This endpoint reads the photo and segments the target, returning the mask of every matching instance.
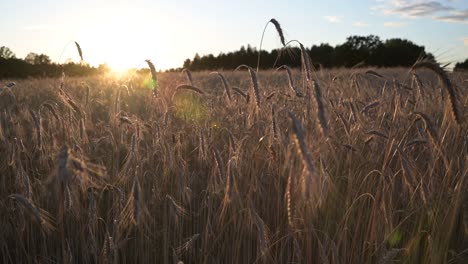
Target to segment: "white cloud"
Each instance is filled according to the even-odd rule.
[[[464,23],[468,25],[468,9],[462,10],[453,7],[451,3],[456,1],[434,1],[412,0],[387,0],[385,1],[378,1],[379,5],[370,8],[373,11],[379,11],[386,15],[392,15],[401,17],[414,19],[419,18],[428,18],[439,21],[446,22]]]
[[[333,23],[339,23],[341,22],[341,18],[337,16],[324,16],[323,18],[327,20],[328,22]]]
[[[467,46],[468,46],[468,37],[466,37],[462,40],[464,41],[464,45]]]
[[[386,27],[401,27],[405,25],[405,23],[399,22],[385,22],[384,25]]]
[[[353,26],[358,27],[368,27],[369,25],[368,23],[360,21],[357,21],[353,23]]]

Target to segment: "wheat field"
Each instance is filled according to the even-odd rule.
[[[234,71],[157,73],[152,61],[147,61],[151,72],[122,77],[106,76],[69,79],[64,71],[62,79],[31,79],[7,81],[0,91],[0,222],[0,262],[5,263],[464,263],[468,262],[467,168],[468,154],[467,110],[468,104],[468,74],[461,72],[450,73],[434,61],[420,59],[409,69],[377,69],[357,67],[350,69],[323,70],[314,68],[302,44],[296,41],[285,42],[279,22],[272,19],[284,46],[297,42],[301,48],[301,70],[283,66],[262,72],[242,64]],[[75,42],[82,61],[82,48]]]
[[[1,125],[0,134],[1,167],[0,202],[0,254],[2,263],[393,263],[462,263],[467,260],[467,149],[466,111],[468,103],[466,74],[414,69],[367,69],[310,71],[310,77],[298,70],[257,71],[247,67],[234,72],[166,73],[158,75],[158,96],[147,88],[152,76],[135,76],[126,80],[107,77],[21,80],[0,92]],[[451,100],[456,100],[456,111]]]

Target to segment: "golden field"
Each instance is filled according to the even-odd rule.
[[[74,78],[17,80],[15,86],[0,91],[0,213],[0,263],[185,263],[466,263],[468,259],[468,154],[467,110],[468,104],[468,74],[442,72],[437,64],[409,69],[359,69],[300,72],[293,69],[291,74],[293,90],[285,70],[221,72],[228,82],[223,84],[221,76],[207,72],[192,73],[192,84],[188,77],[189,72],[158,74],[158,96],[153,96],[151,76]]]

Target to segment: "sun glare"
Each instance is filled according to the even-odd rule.
[[[98,8],[91,10],[87,14],[87,19],[75,25],[77,34],[72,39],[78,39],[84,51],[84,57],[86,61],[92,65],[97,66],[104,63],[114,72],[121,73],[128,69],[138,68],[139,69],[147,67],[145,60],[150,59],[155,65],[157,70],[179,67],[182,62],[193,55],[182,55],[182,51],[186,50],[185,42],[176,40],[180,38],[179,29],[184,26],[181,22],[170,20],[173,18],[168,14],[164,13],[160,13],[155,17],[149,14],[147,10],[138,7],[120,6],[109,9],[105,7]],[[70,44],[70,52],[76,52]],[[75,53],[71,55],[76,57]],[[155,25],[150,27],[147,25]]]
[[[131,73],[129,69],[118,69],[110,68],[110,72],[109,73],[113,76],[118,78],[127,76],[127,75]]]
[[[131,61],[121,60],[110,60],[106,62],[109,67],[111,71],[111,73],[118,75],[123,75],[127,73],[131,68],[135,68],[137,66],[135,65]]]
[[[154,40],[148,38],[148,36],[142,32],[141,27],[142,20],[140,19],[143,11],[139,9],[127,9],[122,7],[113,9],[103,20],[102,16],[102,12],[98,12],[90,14],[90,20],[86,26],[82,26],[81,31],[78,38],[83,40],[83,43],[88,43],[88,56],[93,64],[105,63],[111,69],[112,73],[121,74],[126,73],[128,69],[146,67],[144,60],[148,57],[148,49],[145,45],[149,42],[154,43]]]

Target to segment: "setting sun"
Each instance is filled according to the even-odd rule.
[[[98,58],[103,61],[114,71],[121,72],[131,68],[135,68],[144,66],[144,61],[150,52],[144,42],[152,43],[154,39],[146,37],[141,29],[141,22],[146,22],[141,19],[142,10],[136,9],[114,8],[103,17],[101,12],[95,12],[90,14],[90,21],[79,34],[82,36],[83,42],[90,46],[89,60],[93,60],[93,58]]]

